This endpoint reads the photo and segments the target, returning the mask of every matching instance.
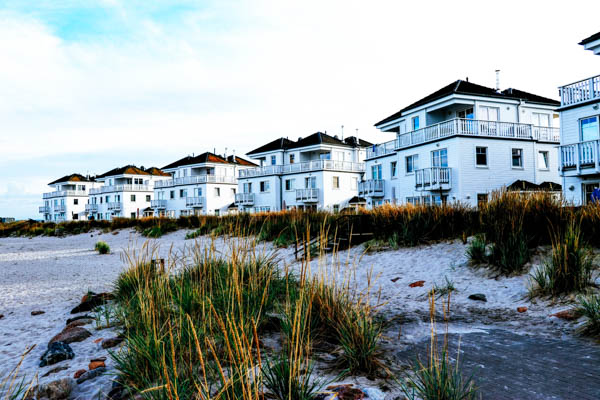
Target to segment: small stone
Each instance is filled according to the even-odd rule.
[[[87,370],[83,369],[79,369],[81,370],[77,370],[74,374],[74,379],[79,379],[83,374],[87,372]]]
[[[423,287],[425,282],[424,280],[421,280],[414,282],[410,284],[409,283],[409,287],[413,288],[418,287]]]
[[[73,318],[67,319],[66,324],[67,325],[68,325],[75,321],[79,320],[83,320],[83,319],[87,320],[89,319],[91,323],[94,319],[94,317],[90,315],[86,314],[87,315],[78,316]]]
[[[31,315],[34,316],[40,315],[45,313],[45,311],[39,310],[35,310],[31,312]]]
[[[3,319],[4,318],[4,314],[0,314],[0,319]]]
[[[100,357],[94,358],[90,360],[91,362],[100,361],[106,361],[107,359],[107,357],[105,356]]]
[[[567,309],[569,310],[564,310],[550,315],[550,317],[555,317],[561,319],[567,320],[568,321],[572,321],[578,319],[580,316],[578,312],[576,310],[572,309]]]
[[[41,367],[54,364],[74,357],[74,354],[71,348],[67,343],[57,341],[50,344],[47,351],[41,356],[41,361],[39,365]]]
[[[87,371],[81,376],[77,379],[77,383],[80,384],[87,380],[95,378],[106,372],[106,368],[104,367],[99,367],[99,368],[89,371]]]
[[[392,279],[391,278],[391,282],[395,283],[396,282],[401,278],[399,277],[397,277]]]
[[[79,327],[73,327],[68,329],[66,328],[60,333],[55,336],[50,340],[49,345],[56,341],[67,343],[80,342],[93,335],[89,331],[83,328]]]
[[[104,338],[97,338],[99,339],[95,339],[93,342],[96,344],[100,343],[103,339]]]
[[[88,324],[92,322],[92,320],[86,319],[78,319],[80,320],[73,321],[69,324],[66,326],[65,330],[68,330],[77,327],[83,326]]]
[[[525,306],[521,306],[523,307],[517,307],[517,310],[519,313],[523,313],[527,311],[529,309]]]
[[[105,339],[102,343],[101,345],[103,349],[106,349],[114,347],[118,345],[122,342],[123,342],[124,338],[119,337],[115,337],[113,338]]]
[[[477,301],[487,302],[487,299],[485,294],[477,293],[475,294],[473,294],[468,297],[469,299]]]
[[[42,376],[42,377],[46,377],[52,374],[68,369],[70,367],[67,365],[62,366],[56,367],[50,370],[43,375]]]
[[[64,400],[68,399],[72,389],[71,382],[71,378],[65,378],[42,385],[38,386],[37,391],[37,399],[58,400]]]
[[[91,362],[90,362],[88,367],[90,371],[94,370],[98,368],[105,367],[105,362],[103,361],[93,361]]]

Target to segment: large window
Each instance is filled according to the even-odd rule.
[[[316,177],[306,177],[305,180],[305,188],[308,189],[315,189],[316,187]]]
[[[269,181],[261,181],[260,184],[260,192],[269,192],[270,188],[270,186]]]
[[[471,107],[464,110],[462,110],[457,113],[458,117],[458,118],[465,119],[474,119],[474,111],[472,107]]]
[[[549,152],[547,151],[539,151],[538,154],[538,168],[542,170],[548,170],[549,168]]]
[[[380,164],[376,165],[371,166],[371,171],[372,179],[375,180],[381,180],[382,178],[382,165]]]
[[[583,141],[594,140],[599,138],[599,131],[598,116],[592,116],[594,117],[585,118],[580,120],[581,134],[581,140]]]
[[[412,118],[412,130],[418,130],[420,126],[420,120],[419,116],[417,116]]]
[[[522,168],[523,166],[523,150],[518,148],[513,148],[511,158],[512,156],[512,167],[515,168]]]
[[[416,170],[418,169],[418,155],[414,155],[406,156],[405,160],[406,168],[406,173],[412,173]]]
[[[397,174],[397,163],[398,162],[394,161],[390,163],[390,174],[391,178],[396,178]]]
[[[545,127],[549,127],[550,125],[550,116],[549,114],[539,113],[532,113],[532,125],[536,126]]]
[[[480,108],[480,119],[486,121],[498,121],[499,119],[499,108],[496,107],[482,106]]]
[[[285,189],[286,191],[290,191],[294,189],[294,179],[286,179],[285,182]]]
[[[432,167],[448,167],[448,160],[447,149],[439,149],[441,150],[436,150],[431,152]]]
[[[476,165],[479,166],[486,166],[488,165],[487,154],[487,147],[481,147],[477,146],[476,149]]]
[[[289,162],[290,164],[294,164],[295,160],[295,155],[296,154],[293,153],[289,154]]]

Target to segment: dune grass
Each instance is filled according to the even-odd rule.
[[[98,241],[95,245],[95,250],[100,254],[106,254],[110,253],[110,247],[106,242],[102,241]]]

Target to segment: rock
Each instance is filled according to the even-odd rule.
[[[93,361],[91,362],[90,362],[88,367],[90,371],[94,370],[98,368],[105,367],[105,365],[104,361]]]
[[[81,319],[73,321],[66,326],[65,330],[74,328],[89,324],[89,323],[94,322],[90,319]]]
[[[100,357],[94,358],[90,360],[91,362],[100,361],[106,361],[107,359],[107,357],[105,356]]]
[[[107,400],[124,400],[128,398],[128,395],[125,389],[122,384],[122,383],[117,380],[114,380],[110,391],[107,396]]]
[[[521,306],[523,307],[517,307],[517,310],[519,313],[523,313],[527,311],[529,309],[525,306]]]
[[[409,283],[409,287],[413,288],[418,287],[423,287],[425,282],[424,280],[421,280],[414,282],[410,284]]]
[[[343,385],[335,386],[330,386],[326,389],[336,393],[337,394],[333,398],[341,400],[356,400],[365,399],[365,394],[360,389],[354,388],[352,384],[345,384]]]
[[[52,338],[49,343],[49,347],[53,342],[62,342],[67,343],[80,342],[86,339],[92,335],[89,331],[83,328],[79,327],[73,327],[71,328],[65,328],[63,331]]]
[[[103,338],[98,338],[93,341],[96,345],[97,344],[103,341]]]
[[[49,345],[48,350],[42,355],[40,364],[38,365],[41,367],[54,364],[58,362],[73,358],[74,354],[70,346],[66,343],[58,341],[55,341]]]
[[[468,297],[469,299],[477,301],[487,302],[487,299],[485,294],[477,293],[475,294],[473,294]]]
[[[65,378],[42,385],[38,386],[37,391],[37,400],[64,400],[68,399],[71,392],[72,386],[70,378]]]
[[[34,316],[40,315],[45,313],[45,311],[39,310],[33,310],[35,311],[31,311],[31,315]]]
[[[109,293],[103,293],[97,294],[93,293],[89,293],[83,297],[82,302],[77,306],[71,310],[71,314],[92,311],[97,307],[106,304],[107,301],[115,299],[113,294]]]
[[[0,314],[0,320],[4,318],[4,314]]]
[[[77,379],[77,384],[80,384],[88,380],[93,379],[101,375],[106,372],[106,368],[104,367],[99,367],[99,368],[89,371],[87,371]]]
[[[87,370],[83,369],[79,369],[81,370],[77,370],[74,374],[74,379],[79,379],[83,374],[87,372]]]
[[[550,315],[550,317],[555,317],[561,319],[567,320],[568,321],[572,321],[577,319],[581,316],[580,315],[576,310],[572,309],[567,309],[569,310],[564,310]]]
[[[46,377],[52,374],[68,369],[70,367],[67,365],[62,366],[56,367],[46,372],[42,377]]]
[[[66,324],[67,325],[68,325],[75,321],[80,320],[85,320],[89,319],[91,323],[93,320],[94,322],[94,317],[90,315],[86,314],[87,315],[78,316],[73,318],[67,319]]]
[[[391,278],[391,282],[395,283],[396,282],[401,278],[399,277],[397,277],[392,279]]]
[[[113,337],[115,338],[111,338],[103,340],[101,345],[103,349],[106,349],[114,347],[118,345],[123,342],[124,338],[120,337]]]

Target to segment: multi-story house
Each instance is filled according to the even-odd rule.
[[[85,211],[89,219],[110,220],[116,217],[137,218],[144,216],[144,210],[150,207],[154,192],[154,186],[156,182],[169,179],[170,175],[156,168],[143,169],[130,165],[114,169],[95,177],[102,186],[89,190],[89,202],[85,206]]]
[[[47,184],[55,190],[51,192],[43,193],[43,201],[44,205],[39,207],[39,211],[43,216],[45,221],[60,222],[85,219],[85,207],[88,201],[88,195],[90,190],[98,185],[93,178],[88,177],[78,174],[70,174]]]
[[[375,146],[368,151],[365,178],[360,184],[359,194],[366,197],[368,206],[376,206],[385,203],[414,203],[437,204],[448,201],[474,205],[487,200],[489,193],[519,181],[530,182],[529,186],[555,187],[559,182],[557,152],[556,147],[559,141],[559,133],[556,109],[560,103],[554,100],[514,89],[499,90],[478,85],[465,80],[458,80],[406,107],[374,125],[383,132],[395,132],[395,139]]]
[[[239,171],[238,193],[234,199],[240,210],[250,212],[275,211],[290,209],[319,210],[337,211],[349,206],[349,201],[358,194],[358,184],[364,172],[364,160],[367,148],[373,145],[354,136],[342,140],[320,132],[294,141],[284,138],[277,139],[246,154],[260,163],[260,167]]]
[[[568,202],[577,205],[587,204],[591,199],[595,189],[600,189],[600,74],[583,80],[560,87],[561,106],[559,109],[561,121],[560,138],[560,170],[562,178],[563,192],[563,198]],[[600,32],[579,42],[585,49],[593,51],[595,55],[600,55]]]
[[[228,212],[234,203],[237,189],[237,176],[240,170],[257,167],[257,165],[234,155],[224,157],[207,152],[196,156],[187,156],[162,168],[163,172],[170,173],[171,179],[156,182],[154,189],[154,198],[151,203],[154,215],[174,217],[189,215],[222,215]]]

